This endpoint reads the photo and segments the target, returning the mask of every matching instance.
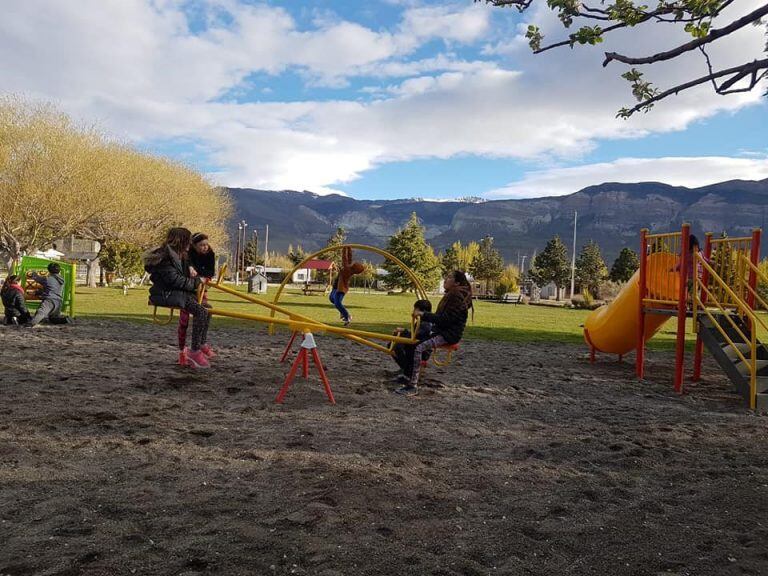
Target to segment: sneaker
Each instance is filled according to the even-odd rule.
[[[411,379],[407,378],[404,374],[400,373],[392,378],[392,382],[403,385],[405,385],[409,384],[410,380]]]
[[[200,351],[209,359],[215,358],[217,355],[209,344],[205,344],[201,347]]]
[[[196,351],[192,351],[187,354],[187,365],[191,367],[196,369],[201,368],[209,368],[210,365],[205,355],[200,349]]]
[[[418,394],[418,387],[410,385],[406,385],[396,390],[395,389],[395,393],[400,395],[407,396],[413,396]]]
[[[185,366],[186,366],[188,362],[188,358],[189,350],[187,347],[183,347],[185,348],[179,352],[178,363],[178,365]]]

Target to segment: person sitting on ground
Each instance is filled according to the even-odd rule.
[[[414,395],[418,393],[419,366],[423,354],[441,346],[457,344],[461,340],[468,318],[468,312],[471,308],[474,314],[471,286],[464,272],[456,270],[448,273],[444,279],[445,294],[439,303],[436,313],[432,313],[415,310],[413,315],[420,316],[423,322],[428,322],[432,324],[432,336],[415,347],[410,382],[395,392],[402,395]]]
[[[332,289],[329,298],[330,302],[337,308],[341,315],[341,319],[345,326],[350,324],[351,317],[348,311],[343,305],[343,299],[349,289],[349,282],[352,276],[363,272],[365,268],[360,262],[352,262],[352,252],[351,248],[345,247],[342,251],[342,266],[338,274],[333,283]]]
[[[58,263],[50,263],[47,267],[48,275],[43,275],[32,272],[31,278],[43,287],[37,292],[42,301],[35,314],[27,326],[32,328],[36,326],[45,319],[52,321],[59,320],[62,303],[62,295],[65,283],[64,279],[60,274],[61,269]]]
[[[8,325],[18,325],[25,324],[32,318],[26,306],[23,287],[20,284],[20,277],[17,275],[9,275],[0,290],[0,296],[4,307],[5,317],[5,323]]]
[[[414,352],[417,345],[403,344],[396,344],[393,348],[393,358],[400,369],[400,374],[396,377],[396,381],[402,384],[406,384],[410,382],[414,363]],[[420,323],[416,333],[416,339],[419,343],[427,340],[431,335],[432,323],[422,320]],[[416,316],[418,312],[432,312],[432,306],[430,300],[419,300],[414,303],[412,316]],[[405,338],[410,338],[411,334],[409,330],[396,329],[395,334]],[[425,352],[421,359],[422,362],[428,359],[430,352]]]
[[[198,232],[191,236],[191,248],[188,255],[189,259],[189,274],[192,278],[199,276],[205,281],[212,279],[216,274],[216,259],[215,254],[209,243],[208,235]],[[190,313],[182,309],[179,314],[178,337],[178,344],[180,352],[180,363],[185,363],[188,352],[186,344]],[[209,345],[204,347],[207,358],[213,358],[215,354]],[[209,307],[206,294],[203,299],[202,306]]]
[[[196,290],[204,281],[202,276],[191,277],[187,257],[191,243],[191,232],[185,228],[171,228],[168,233],[166,240],[160,247],[145,253],[143,257],[146,271],[150,274],[151,285],[149,298],[151,305],[178,308],[187,312],[193,316],[192,327],[191,351],[187,356],[187,365],[196,369],[209,367],[208,357],[213,351],[207,343],[207,334],[210,321],[210,315],[206,307],[197,302]]]

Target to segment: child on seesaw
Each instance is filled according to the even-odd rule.
[[[414,310],[414,315],[421,317],[422,322],[428,322],[432,324],[432,336],[415,347],[410,378],[410,382],[395,392],[407,396],[418,394],[419,365],[423,354],[441,346],[456,344],[461,340],[468,318],[468,312],[471,308],[474,314],[471,286],[464,272],[456,270],[447,274],[444,279],[444,285],[445,293],[438,306],[436,313],[424,312],[420,310]]]
[[[341,315],[341,319],[346,327],[351,321],[351,317],[348,311],[343,305],[343,299],[349,289],[349,282],[352,276],[363,272],[365,268],[360,262],[352,262],[352,252],[351,248],[345,247],[342,251],[342,266],[338,274],[333,283],[332,290],[329,297],[330,302],[334,305]]]
[[[198,232],[191,236],[191,248],[188,255],[189,274],[192,278],[199,276],[205,281],[212,279],[216,274],[216,259],[215,254],[209,243],[208,235]],[[179,314],[178,337],[178,344],[180,352],[180,358],[179,363],[185,364],[189,353],[186,344],[190,313],[182,309]],[[207,344],[204,348],[204,352],[209,359],[215,357],[214,351]],[[203,299],[202,305],[208,308],[207,294]]]
[[[187,259],[191,244],[191,232],[185,228],[171,228],[168,233],[166,240],[161,246],[144,254],[145,270],[150,273],[151,286],[149,300],[155,306],[178,308],[189,313],[193,317],[192,326],[191,351],[187,356],[187,365],[196,369],[209,367],[208,357],[214,354],[207,342],[207,334],[210,321],[210,315],[206,307],[197,302],[196,290],[204,281],[203,276],[192,277]]]
[[[414,363],[414,356],[416,345],[404,344],[396,344],[393,348],[393,358],[399,367],[401,371],[395,380],[401,384],[406,384],[410,382]],[[431,323],[422,319],[417,330],[415,338],[419,343],[429,339],[431,335],[432,327]],[[415,317],[420,313],[428,313],[432,311],[432,306],[430,300],[419,300],[414,303],[412,315]],[[406,338],[410,338],[411,334],[409,330],[405,330],[398,328],[395,332],[396,335]],[[420,362],[428,358],[429,352],[425,353],[426,358],[422,357]]]

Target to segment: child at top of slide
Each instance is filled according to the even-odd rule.
[[[360,262],[352,262],[352,252],[351,248],[345,247],[342,251],[342,266],[333,284],[329,299],[341,314],[341,318],[345,325],[349,325],[351,321],[351,317],[348,311],[343,305],[343,299],[349,289],[349,281],[353,275],[360,274],[366,269]]]

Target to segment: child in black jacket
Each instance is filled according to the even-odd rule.
[[[445,294],[438,305],[437,313],[414,311],[414,315],[421,316],[422,322],[428,322],[432,324],[432,337],[416,346],[414,354],[410,383],[397,390],[397,394],[408,395],[418,394],[419,363],[423,354],[441,346],[455,344],[461,340],[468,317],[468,310],[473,309],[471,285],[462,271],[454,271],[445,276],[444,283]]]
[[[0,290],[0,296],[4,307],[5,319],[5,324],[12,325],[25,324],[32,318],[26,306],[23,287],[20,284],[20,277],[17,275],[11,275],[7,277],[5,282]]]
[[[208,235],[198,232],[192,235],[189,253],[190,277],[200,276],[204,280],[213,278],[216,274],[216,259],[215,254],[209,243]],[[186,345],[190,314],[186,310],[181,310],[179,316],[179,323],[177,332],[180,355],[179,364],[186,364],[188,352]],[[208,343],[200,347],[208,359],[214,358],[216,354]],[[207,298],[205,295],[202,304],[208,308]]]
[[[393,358],[402,371],[396,380],[402,384],[410,382],[411,377],[414,364],[414,352],[417,345],[397,344],[393,347]],[[432,328],[432,324],[426,321],[422,320],[419,325],[416,335],[416,339],[419,343],[429,339],[431,335]],[[430,300],[419,300],[414,303],[413,312],[414,317],[419,312],[423,313],[432,311],[432,306]],[[411,334],[409,330],[397,330],[395,334],[409,339]],[[420,358],[421,361],[426,358]]]
[[[194,368],[206,368],[210,366],[205,350],[210,316],[207,309],[197,302],[196,289],[204,281],[202,276],[191,277],[187,257],[191,242],[191,232],[185,228],[172,228],[168,233],[165,243],[160,247],[144,254],[145,270],[150,273],[152,284],[150,291],[150,303],[157,306],[180,308],[193,316],[191,350],[187,357],[187,364]]]

